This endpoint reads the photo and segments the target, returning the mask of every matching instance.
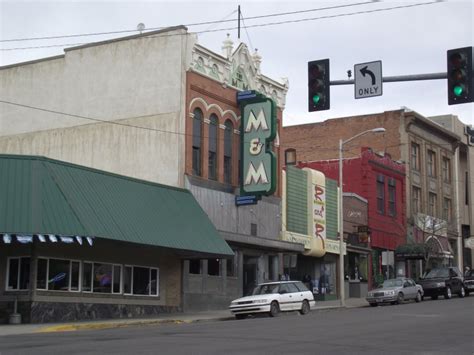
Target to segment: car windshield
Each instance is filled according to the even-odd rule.
[[[278,293],[279,284],[264,284],[263,285],[259,285],[253,290],[252,295],[260,295],[267,294]]]
[[[383,283],[383,288],[398,287],[402,286],[402,280],[397,279],[394,279],[390,280],[385,280]]]
[[[427,273],[425,277],[426,279],[435,278],[448,278],[449,276],[449,269],[433,269]]]

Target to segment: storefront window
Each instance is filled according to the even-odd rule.
[[[192,274],[201,274],[202,270],[202,261],[197,259],[191,259],[193,260],[189,260],[189,273]]]
[[[131,294],[132,292],[132,267],[130,266],[125,266],[124,269],[123,283],[124,285],[124,294]]]
[[[150,276],[150,269],[146,268],[138,267],[134,267],[133,270],[133,294],[138,295],[146,295],[150,294],[149,288]]]
[[[72,261],[71,264],[71,283],[70,290],[73,291],[79,291],[79,284],[80,266],[80,262],[76,261]]]
[[[111,293],[112,277],[112,265],[108,264],[94,263],[93,276],[94,274],[93,281],[93,293]]]
[[[25,290],[29,289],[30,281],[30,257],[22,257],[20,258],[12,258],[8,259],[7,278],[7,290]]]
[[[37,266],[37,279],[36,288],[39,289],[47,289],[47,274],[48,276],[47,268],[48,260],[46,259],[38,259]]]
[[[48,288],[50,290],[54,290],[69,291],[70,264],[70,260],[50,259],[49,260]]]
[[[346,274],[346,278],[353,281],[367,281],[368,273],[368,260],[367,256],[368,255],[350,252],[348,254],[348,268]]]
[[[122,267],[119,265],[114,265],[113,268],[113,290],[112,288],[113,293],[121,293],[121,273]]]
[[[92,268],[93,264],[88,262],[84,262],[83,264],[83,268],[82,287],[82,291],[85,292],[91,292],[92,290]]]

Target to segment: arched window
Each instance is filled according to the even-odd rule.
[[[224,140],[224,182],[230,184],[231,184],[232,180],[232,152],[233,138],[232,140],[233,134],[233,123],[228,119],[225,123]]]
[[[209,164],[208,165],[209,169],[208,174],[208,178],[213,180],[217,180],[217,140],[218,120],[217,116],[213,113],[210,117],[209,130],[209,149],[208,160]]]
[[[196,108],[193,113],[194,114],[193,121],[193,130],[192,135],[193,133],[192,154],[192,171],[193,175],[201,176],[202,174],[201,156],[202,156],[201,152],[202,140],[202,121],[203,115],[202,111],[198,108]]]

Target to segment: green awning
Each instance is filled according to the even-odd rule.
[[[89,236],[208,254],[218,256],[231,256],[233,252],[217,231],[208,217],[188,190],[153,183],[42,157],[14,155],[0,155],[0,233],[25,234],[47,234]]]

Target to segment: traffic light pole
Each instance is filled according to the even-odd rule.
[[[441,73],[418,74],[410,75],[397,76],[383,77],[381,82],[394,82],[415,81],[432,80],[447,79],[447,72]],[[352,85],[356,82],[353,80],[337,80],[333,81],[330,81],[330,85]]]

